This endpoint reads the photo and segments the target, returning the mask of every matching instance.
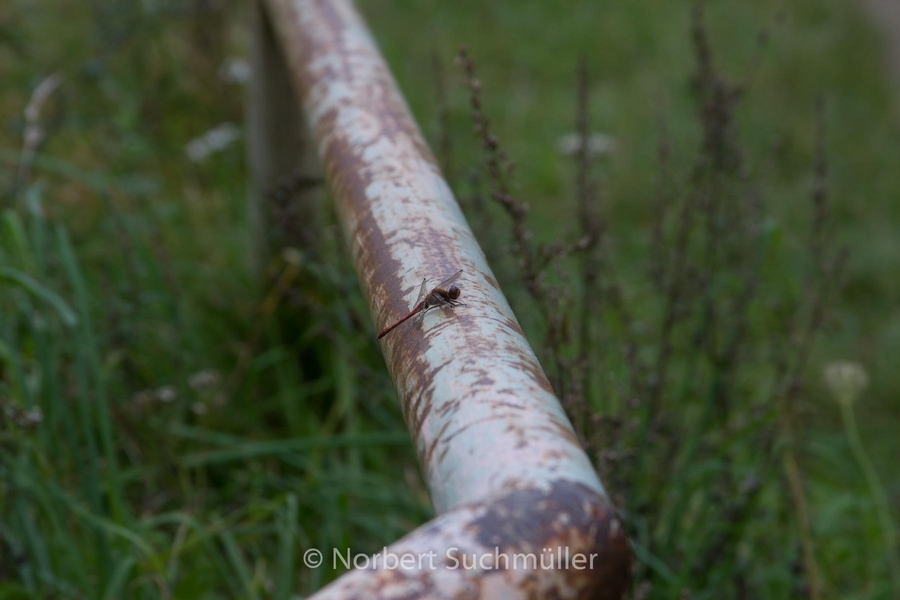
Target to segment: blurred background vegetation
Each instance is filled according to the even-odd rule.
[[[692,2],[628,2],[361,0],[357,1],[467,211],[495,229],[486,249],[527,333],[541,356],[630,529],[637,556],[634,598],[896,598],[900,593],[896,527],[900,506],[897,428],[900,423],[900,235],[900,175],[895,167],[900,113],[880,41],[858,6],[849,0],[711,1],[699,17]],[[299,556],[309,547],[374,552],[430,517],[431,509],[362,298],[330,212],[315,248],[293,248],[285,222],[276,233],[285,243],[259,282],[250,269],[242,124],[247,8],[224,0],[9,1],[0,12],[0,598],[284,598],[311,593],[340,573],[303,568]],[[510,245],[510,221],[490,196],[499,181],[484,174],[485,154],[472,129],[469,76],[452,61],[462,44],[477,63],[484,117],[516,167],[503,184],[529,211],[536,245],[590,238],[589,248],[553,256],[571,278],[549,277],[544,297],[531,297]],[[575,323],[547,320],[547,308],[567,308],[575,315],[588,306],[593,338],[585,359]],[[595,156],[568,157],[560,142],[577,140],[580,132],[603,142]],[[579,269],[592,258],[599,277],[597,306],[581,295],[587,287]],[[598,230],[585,232],[580,212],[589,200]],[[694,219],[680,244],[680,214]],[[598,378],[584,378],[585,365],[597,363]],[[673,314],[669,336],[661,336],[668,310]]]

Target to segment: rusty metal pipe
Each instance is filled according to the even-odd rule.
[[[408,321],[382,340],[382,347],[438,516],[387,549],[392,553],[435,553],[432,563],[392,569],[384,565],[350,572],[318,593],[315,598],[524,598],[529,597],[620,598],[629,581],[630,549],[626,534],[522,331],[371,36],[350,0],[264,0],[320,157],[345,236],[377,330],[403,315],[414,301],[423,278],[435,281],[460,269],[464,307],[431,310],[419,325]],[[556,556],[553,568],[518,569],[502,562],[516,553]],[[592,570],[561,563],[562,553],[595,555]],[[451,550],[490,557],[471,569],[454,563]]]

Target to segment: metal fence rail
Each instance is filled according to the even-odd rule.
[[[370,569],[351,571],[318,593],[315,598],[620,598],[628,584],[631,554],[626,534],[512,312],[368,30],[350,0],[262,0],[271,27],[257,26],[257,36],[274,35],[274,40],[257,40],[261,60],[279,48],[318,153],[377,330],[408,311],[423,278],[437,279],[461,269],[464,306],[451,311],[431,310],[420,325],[407,323],[382,340],[382,347],[438,516],[389,547]],[[257,82],[253,124],[270,123],[268,132],[251,131],[251,159],[263,172],[267,157],[286,146],[272,141],[273,109],[284,102],[263,96],[279,92],[270,82]]]

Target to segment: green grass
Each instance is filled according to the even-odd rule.
[[[221,62],[245,48],[238,10],[202,12],[200,2],[14,2],[0,11],[0,400],[0,597],[283,598],[316,590],[339,573],[302,568],[300,558],[307,547],[374,552],[430,517],[431,510],[362,299],[332,225],[315,253],[302,254],[299,270],[276,257],[267,280],[255,282],[249,270],[243,147],[239,143],[197,165],[186,160],[183,144],[219,123],[242,121],[241,89],[217,77]],[[872,383],[855,408],[862,439],[896,522],[900,511],[900,469],[894,432],[900,422],[900,374],[894,365],[900,348],[899,176],[894,166],[899,128],[896,100],[881,73],[878,40],[852,4],[836,0],[725,2],[710,5],[710,31],[724,70],[740,78],[759,61],[738,117],[749,161],[765,180],[771,225],[779,233],[788,274],[770,284],[772,297],[802,292],[789,273],[805,264],[798,241],[804,232],[814,141],[814,100],[826,96],[835,239],[851,247],[847,285],[807,373],[808,392],[798,414],[797,449],[809,501],[817,556],[829,598],[891,598],[877,506],[842,428],[841,412],[820,380],[824,364],[846,358],[863,364]],[[558,137],[573,130],[575,63],[585,52],[593,78],[591,116],[595,128],[616,138],[618,150],[600,164],[620,270],[636,291],[650,234],[659,113],[664,113],[673,138],[675,170],[687,170],[699,134],[691,117],[689,3],[643,0],[615,3],[536,1],[461,2],[358,0],[423,130],[436,134],[433,55],[442,57],[451,84],[459,77],[450,60],[463,43],[478,60],[488,112],[505,148],[517,162],[517,182],[545,241],[573,229],[572,167],[555,150]],[[796,532],[771,486],[741,529],[740,552],[764,597],[793,597],[793,553],[766,545],[768,527],[789,541]],[[670,540],[668,556],[636,550],[660,597],[685,584],[702,598],[730,588],[733,572],[711,572],[701,587],[678,567],[690,541]],[[25,181],[17,179],[26,104],[35,85],[55,71],[65,80],[41,111],[48,134]],[[459,173],[474,164],[463,90],[450,86]],[[716,465],[700,462],[669,493],[700,524],[705,516],[692,486]],[[540,340],[540,325],[509,274],[500,272],[534,343]],[[273,313],[262,303],[282,273],[293,281]],[[782,476],[777,464],[765,474],[778,487]],[[756,39],[761,28],[770,36],[761,50]]]

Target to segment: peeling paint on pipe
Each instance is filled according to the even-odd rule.
[[[388,553],[434,553],[434,563],[395,569],[380,567],[351,571],[321,591],[315,598],[621,598],[630,577],[630,548],[624,529],[542,370],[372,38],[350,0],[265,0],[319,154],[361,285],[375,323],[373,333],[402,316],[414,302],[423,277],[433,284],[460,269],[463,307],[431,310],[420,324],[409,320],[380,342],[439,517],[390,546]],[[506,555],[555,556],[551,568],[515,568],[502,562]],[[492,556],[471,569],[447,554],[454,547],[461,555]],[[594,555],[593,569],[578,569],[565,555]]]

